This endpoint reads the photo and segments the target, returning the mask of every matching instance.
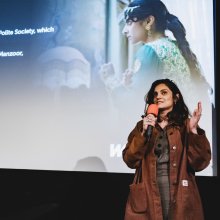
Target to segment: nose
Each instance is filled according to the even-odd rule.
[[[161,99],[161,95],[159,94],[155,94],[154,97],[154,101],[157,102]]]
[[[160,99],[161,95],[159,94],[157,94],[156,98],[159,99]]]
[[[158,94],[156,97],[156,98],[157,103],[160,99],[161,101],[161,95]]]
[[[127,35],[128,31],[127,29],[127,25],[126,23],[122,31],[123,36],[124,35]]]

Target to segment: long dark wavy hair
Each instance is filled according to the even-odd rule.
[[[175,38],[178,46],[189,67],[193,77],[194,77],[198,80],[205,81],[204,77],[201,73],[200,67],[196,55],[192,51],[188,42],[186,38],[186,31],[183,25],[178,18],[174,14],[170,14],[168,10],[162,1],[158,0],[133,0],[124,11],[124,15],[126,22],[131,21],[135,22],[144,20],[151,15],[155,17],[155,26],[156,30],[162,33],[166,30],[170,30]]]
[[[190,115],[189,110],[185,103],[182,95],[179,89],[175,83],[172,80],[168,79],[160,79],[153,82],[150,89],[145,97],[146,97],[146,102],[149,104],[153,104],[154,102],[154,97],[155,87],[159,85],[160,84],[164,84],[172,91],[173,97],[173,98],[177,97],[177,93],[178,94],[178,98],[175,103],[171,112],[168,113],[168,121],[173,121],[180,125],[184,124],[184,122]],[[159,110],[158,119],[159,121],[160,117],[160,112]]]

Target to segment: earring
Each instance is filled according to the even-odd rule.
[[[152,35],[151,28],[150,26],[146,26],[145,28],[146,30],[147,36],[149,39]]]
[[[151,30],[150,29],[147,33],[147,37],[150,38],[151,38],[152,34]]]
[[[146,26],[145,28],[148,32],[150,30],[150,26]]]

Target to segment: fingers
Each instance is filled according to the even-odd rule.
[[[132,83],[133,71],[129,69],[128,69],[123,73],[122,78],[122,84],[126,86],[127,85],[131,84]]]
[[[200,118],[200,117],[202,114],[202,106],[201,102],[198,102],[197,107],[194,111],[193,115]]]
[[[123,74],[124,77],[131,77],[133,75],[133,71],[130,69],[126,69],[124,73]]]
[[[148,114],[147,116],[143,118],[143,128],[146,130],[149,124],[150,125],[155,126],[156,120],[156,116],[155,118],[152,114]]]
[[[198,114],[201,115],[202,113],[202,106],[201,102],[198,102]]]
[[[112,63],[107,63],[103,64],[100,68],[100,72],[105,75],[114,75],[115,73],[114,67]]]

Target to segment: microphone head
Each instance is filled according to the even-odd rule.
[[[147,109],[147,114],[152,114],[157,117],[158,115],[158,110],[159,112],[158,105],[156,104],[150,104]]]

